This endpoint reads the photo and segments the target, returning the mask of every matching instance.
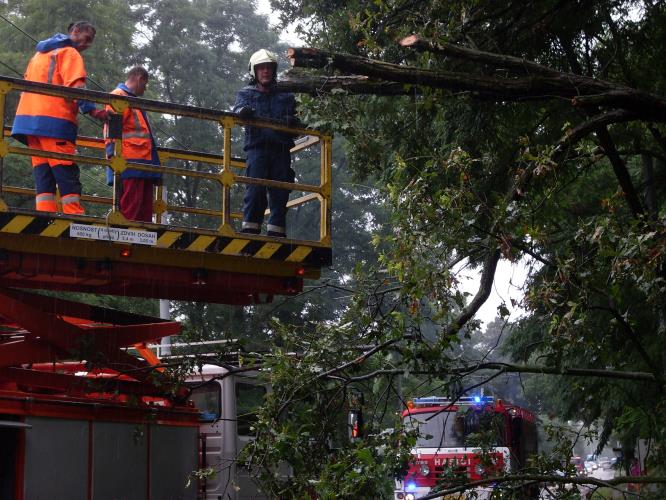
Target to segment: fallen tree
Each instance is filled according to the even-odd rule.
[[[338,75],[324,76],[299,73],[293,70],[277,83],[277,88],[283,92],[306,93],[316,95],[326,93],[370,94],[384,96],[393,96],[414,94],[414,90],[408,85],[369,78],[361,75]]]
[[[666,122],[666,99],[650,93],[620,84],[595,78],[558,71],[520,58],[462,47],[451,44],[437,44],[414,35],[401,41],[402,45],[419,50],[431,50],[444,53],[450,57],[474,63],[481,63],[496,71],[491,74],[483,74],[470,71],[450,71],[442,69],[426,69],[404,64],[391,63],[354,55],[334,52],[313,48],[289,48],[287,54],[293,68],[319,68],[354,76],[355,90],[358,93],[386,95],[380,91],[392,83],[431,87],[458,93],[465,92],[477,98],[498,101],[523,101],[529,99],[570,99],[573,106],[586,107],[590,106],[629,111],[638,119],[656,122]],[[301,88],[312,90],[321,80],[317,77],[309,83],[306,78],[299,81]],[[340,82],[337,88],[343,88]]]

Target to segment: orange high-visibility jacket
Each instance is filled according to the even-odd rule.
[[[23,92],[18,105],[11,136],[27,144],[25,136],[30,135],[57,138],[75,141],[77,133],[77,118],[78,108],[84,105],[95,107],[92,103],[33,93]],[[84,87],[87,75],[81,55],[72,45],[71,40],[65,35],[60,34],[37,44],[38,51],[29,62],[24,77],[27,80],[71,87]]]
[[[155,165],[160,165],[154,140],[146,114],[142,109],[128,107],[122,113],[122,137],[121,146],[123,158],[134,163],[143,163]],[[127,168],[121,175],[122,179],[132,178],[148,178],[157,179],[161,178],[161,174],[157,172],[150,172]],[[108,126],[105,125],[104,132],[107,158],[114,156],[114,140],[106,138],[108,134]],[[125,84],[120,84],[110,93],[125,96],[136,97]],[[113,112],[113,108],[107,105],[106,110]],[[111,180],[107,169],[107,181]]]

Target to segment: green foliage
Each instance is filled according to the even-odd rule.
[[[499,249],[504,260],[528,262],[530,270],[524,302],[525,316],[511,327],[502,355],[530,364],[653,373],[658,382],[646,384],[600,377],[572,378],[525,377],[526,396],[536,410],[599,426],[600,446],[611,439],[621,442],[626,456],[632,456],[637,438],[649,439],[652,446],[647,462],[656,471],[664,464],[663,420],[664,286],[663,179],[666,162],[662,127],[639,121],[608,126],[613,147],[619,152],[620,161],[610,162],[607,148],[593,132],[572,145],[559,142],[589,117],[566,101],[548,98],[511,102],[480,101],[468,94],[461,95],[422,87],[405,97],[356,96],[338,93],[305,102],[309,119],[344,136],[351,170],[360,178],[371,174],[381,180],[391,210],[391,231],[373,239],[381,245],[380,265],[385,274],[375,283],[378,291],[390,280],[395,296],[381,295],[382,307],[367,301],[370,283],[363,280],[355,320],[361,323],[391,302],[391,336],[404,335],[390,367],[441,375],[405,382],[408,391],[426,389],[454,394],[479,382],[444,375],[455,360],[469,360],[475,353],[459,348],[463,336],[478,337],[474,319],[456,327],[457,316],[470,300],[456,289],[459,265],[480,269],[490,253]],[[450,42],[538,62],[558,71],[599,78],[664,95],[663,44],[657,41],[665,28],[666,10],[663,2],[600,0],[585,2],[530,2],[361,0],[341,3],[316,0],[273,0],[271,5],[282,10],[284,22],[297,18],[309,45],[420,68],[467,73],[470,78],[503,72],[477,62],[403,48],[394,41],[414,33],[438,42]],[[561,434],[551,434],[559,458],[570,444]],[[642,213],[633,212],[626,200],[633,193],[640,201]],[[554,462],[541,463],[540,471],[554,471]]]
[[[348,392],[352,386],[341,379],[337,380],[322,376],[326,371],[354,358],[357,354],[352,347],[341,351],[336,341],[341,335],[351,339],[356,338],[357,331],[349,323],[332,329],[320,326],[312,334],[302,329],[295,336],[293,329],[276,325],[275,347],[263,366],[269,371],[272,390],[258,414],[256,429],[257,439],[246,447],[241,460],[248,460],[248,465],[260,478],[264,487],[272,496],[298,498],[311,495],[321,498],[375,498],[383,492],[386,496],[392,479],[403,474],[416,436],[415,430],[403,430],[395,416],[387,414],[379,419],[370,414],[363,431],[363,438],[355,441],[348,438],[350,430],[345,422],[349,406]],[[293,469],[293,474],[285,476],[277,464],[284,463]],[[291,353],[295,350],[304,354],[296,358]],[[365,406],[371,406],[375,398],[371,397]]]

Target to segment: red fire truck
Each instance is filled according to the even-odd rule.
[[[414,400],[402,414],[404,424],[408,427],[418,427],[419,436],[413,452],[414,459],[402,481],[396,481],[395,500],[414,500],[430,493],[435,486],[478,480],[506,471],[517,471],[524,468],[530,456],[537,453],[537,436],[534,415],[526,409],[486,396],[478,396],[453,399],[439,397],[427,397]],[[494,442],[489,453],[483,454],[478,446],[470,441],[471,436],[489,432]],[[491,486],[474,490],[478,498],[487,498],[492,490]]]
[[[187,378],[190,391],[170,377],[147,342],[178,333],[180,325],[173,321],[139,315],[28,292],[0,288],[0,470],[0,500],[75,499],[179,500],[260,498],[258,488],[245,470],[237,470],[235,461],[239,451],[252,437],[249,430],[253,410],[262,400],[267,389],[251,376],[229,375],[225,368],[206,365],[204,370]],[[213,475],[199,482],[195,470],[213,468]]]

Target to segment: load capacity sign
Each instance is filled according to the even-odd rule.
[[[88,225],[72,223],[70,226],[70,237],[110,241],[114,242],[140,244],[145,245],[155,245],[157,241],[157,233],[155,232],[141,230]]]

